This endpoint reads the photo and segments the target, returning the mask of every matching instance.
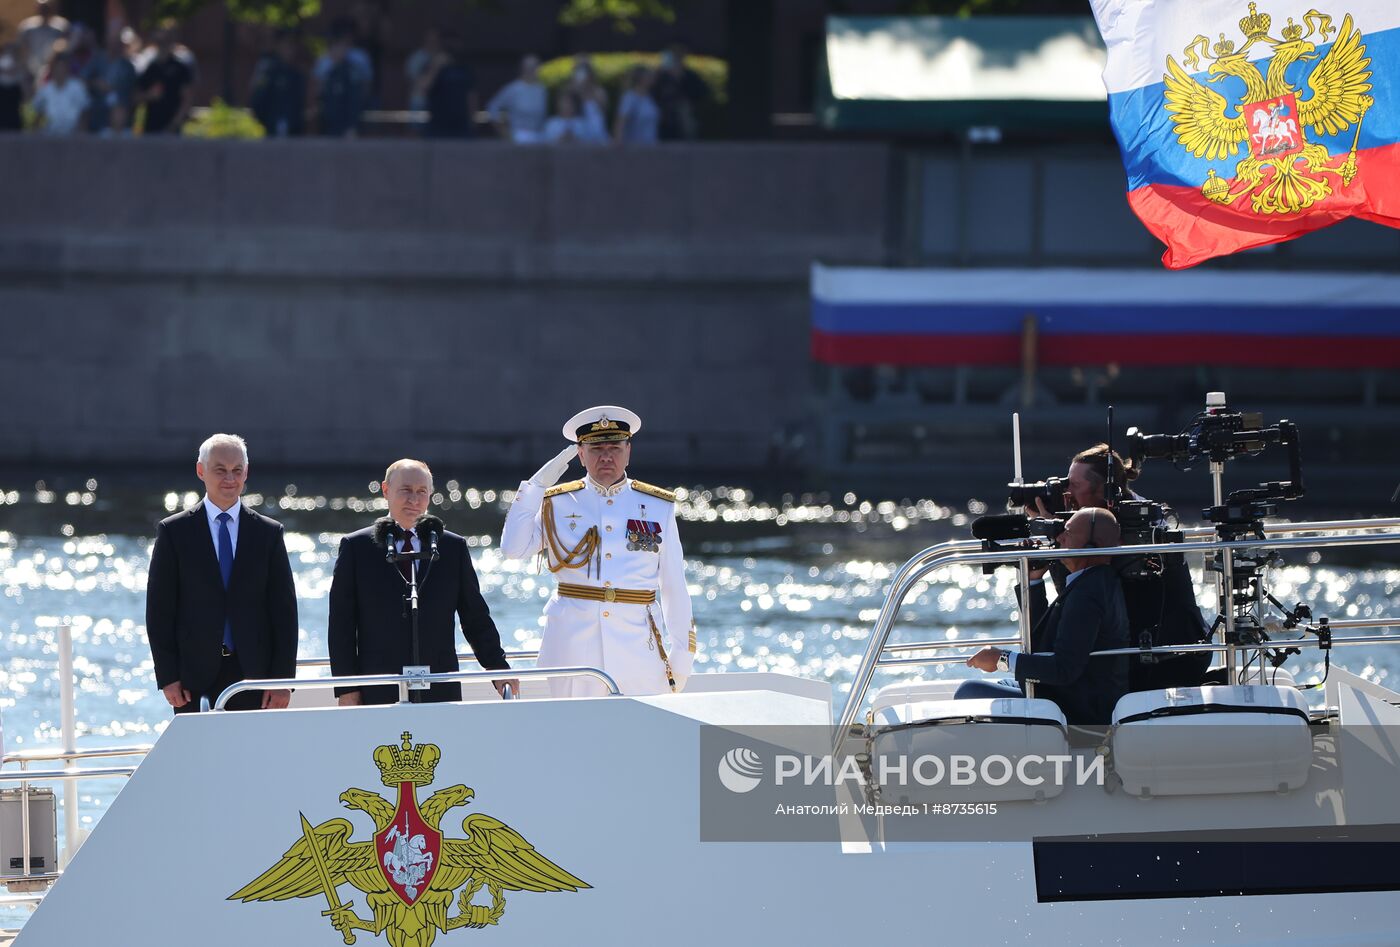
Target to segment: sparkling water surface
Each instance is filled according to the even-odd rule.
[[[932,502],[809,495],[762,502],[743,489],[694,487],[683,491],[679,509],[698,632],[696,672],[772,670],[832,682],[840,709],[894,572],[904,560],[931,543],[965,536],[968,517],[986,511],[983,502],[962,500],[956,508]],[[0,627],[0,699],[6,752],[59,743],[58,626],[68,620],[73,628],[76,711],[80,748],[154,741],[172,719],[169,707],[156,689],[144,625],[145,586],[151,541],[141,525],[199,501],[198,492],[106,500],[93,479],[60,493],[41,483],[21,489],[0,485]],[[450,480],[435,500],[448,528],[468,536],[484,594],[508,650],[536,649],[553,578],[532,563],[503,559],[495,545],[512,492],[466,487]],[[382,499],[309,494],[290,486],[267,495],[249,493],[248,503],[288,523],[287,542],[298,591],[300,657],[324,657],[329,586],[340,535],[382,514]],[[892,641],[966,640],[1007,634],[1017,619],[1012,569],[985,576],[979,567],[942,568],[915,587],[900,614]],[[1273,572],[1270,590],[1283,603],[1309,602],[1316,615],[1338,619],[1400,614],[1400,549],[1376,546],[1369,563],[1330,563],[1324,554],[1297,554]],[[1400,648],[1359,647],[1336,650],[1334,664],[1386,685],[1400,669]],[[81,825],[90,829],[122,786],[121,779],[79,782]],[[1311,649],[1286,665],[1302,681],[1316,680],[1323,670],[1319,652]],[[952,678],[977,674],[959,664],[903,671],[907,677]],[[26,910],[0,907],[0,925],[22,924]],[[1199,600],[1211,615],[1214,595],[1196,573]],[[876,676],[875,687],[899,679],[887,672]],[[150,508],[150,516],[130,513],[131,507]]]

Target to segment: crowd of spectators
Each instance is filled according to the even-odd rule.
[[[632,66],[614,103],[586,54],[575,57],[569,79],[551,93],[539,76],[540,58],[524,55],[517,76],[494,93],[482,108],[476,80],[459,34],[433,27],[404,64],[413,133],[430,138],[463,138],[493,133],[516,144],[641,145],[698,137],[698,112],[710,93],[704,81],[685,64],[684,50],[678,46],[663,51],[657,67]],[[145,42],[129,28],[111,29],[101,45],[94,30],[56,15],[52,0],[37,0],[36,13],[19,24],[16,40],[0,47],[0,131],[32,130],[53,136],[86,133],[113,135],[180,133],[193,110],[197,65],[189,49],[179,43],[172,26],[157,28]],[[292,30],[278,33],[256,63],[246,101],[267,137],[314,135],[351,138],[362,132],[367,111],[381,108],[384,25],[370,2],[356,4],[355,14],[333,21],[313,61],[305,36]]]
[[[32,112],[31,128],[51,136],[83,133],[130,135],[139,106],[144,106],[143,134],[179,133],[192,108],[196,65],[188,49],[178,44],[171,29],[159,27],[145,44],[128,28],[111,30],[105,43],[99,46],[95,32],[80,23],[70,23],[53,12],[50,0],[39,0],[35,15],[19,23],[16,41],[0,46],[0,132],[24,129],[26,104]]]
[[[540,61],[531,54],[522,59],[519,75],[495,94],[486,106],[486,113],[500,136],[520,144],[652,144],[659,141],[692,139],[699,135],[698,111],[710,94],[703,80],[684,63],[684,51],[677,46],[662,53],[658,69],[636,64],[628,73],[615,109],[587,54],[576,56],[568,82],[551,96],[538,75]]]

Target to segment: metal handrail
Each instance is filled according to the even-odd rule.
[[[1329,620],[1328,624],[1332,629],[1343,628],[1371,628],[1400,627],[1400,618],[1386,617],[1364,619],[1351,619]]]
[[[1262,527],[1266,536],[1321,532],[1341,532],[1350,530],[1373,529],[1389,529],[1400,528],[1400,518],[1376,518],[1361,520],[1341,520],[1267,523]],[[1215,527],[1189,527],[1179,530],[1185,538],[1207,538],[1216,534]]]
[[[25,783],[32,782],[65,781],[92,778],[105,778],[121,776],[131,776],[136,770],[135,766],[84,768],[69,768],[58,770],[28,770],[0,772],[0,781]]]
[[[1,763],[19,762],[23,764],[39,761],[72,761],[70,760],[146,755],[152,748],[154,744],[140,744],[136,745],[94,748],[70,751],[37,749],[17,751],[5,754]]]
[[[1400,533],[1372,532],[1338,532],[1344,530],[1388,529],[1395,519],[1266,525],[1264,532],[1277,538],[1193,541],[1068,550],[1052,547],[1037,549],[1007,548],[984,552],[981,541],[969,540],[947,542],[924,549],[902,565],[892,581],[838,722],[837,733],[846,733],[856,721],[877,666],[905,667],[923,663],[953,663],[928,659],[883,659],[894,621],[913,585],[940,567],[953,564],[980,565],[998,564],[1018,560],[1025,562],[1077,557],[1081,558],[1134,556],[1149,553],[1175,553],[1378,545],[1400,543]],[[1229,650],[1223,645],[1199,646],[1200,650]],[[1291,536],[1296,532],[1317,532],[1325,535]],[[1128,653],[1142,653],[1142,649],[1129,649]]]
[[[408,683],[443,683],[560,677],[593,677],[605,685],[613,697],[621,694],[618,686],[611,676],[599,668],[584,666],[519,669],[502,669],[490,671],[458,671],[423,674],[384,674],[304,679],[293,678],[244,680],[231,684],[217,698],[213,710],[223,712],[229,699],[240,693],[255,690],[300,689],[319,689],[345,687],[358,687],[399,684],[400,703],[407,702]]]
[[[1127,647],[1089,652],[1089,657],[1158,655],[1234,651],[1254,651],[1271,648],[1324,648],[1322,641],[1306,638],[1270,639],[1266,644],[1254,643],[1225,644],[1221,643],[1198,643],[1171,645],[1160,645],[1149,648]],[[879,664],[880,668],[926,666],[965,663],[966,658],[962,656],[922,657],[882,660]],[[1334,637],[1326,647],[1338,647],[1374,644],[1400,643],[1400,635]],[[967,644],[981,646],[996,642],[978,640]],[[1400,618],[1390,623],[1400,627]]]
[[[302,668],[329,667],[331,663],[329,656],[302,658],[296,660],[296,668]],[[519,660],[538,660],[539,650],[506,651],[504,655],[508,662],[513,662]],[[479,660],[473,653],[469,652],[458,652],[456,656],[461,661],[468,661],[479,664]]]
[[[36,904],[42,901],[45,896],[45,892],[32,892],[30,893],[13,893],[0,895],[0,907],[24,904]],[[8,879],[9,881],[22,880],[56,881],[62,874],[56,872],[42,875],[26,876],[22,879]]]
[[[0,784],[17,781],[20,785],[21,801],[21,848],[23,864],[27,873],[32,861],[32,851],[30,817],[30,784],[34,782],[51,782],[56,781],[70,783],[83,779],[129,777],[136,771],[136,766],[88,768],[71,767],[60,770],[27,770],[28,759],[20,759],[20,771],[0,772]],[[58,878],[58,874],[27,874],[9,878],[7,882],[23,881],[32,882],[38,881],[51,883]],[[74,844],[70,833],[69,846]]]
[[[884,653],[889,654],[913,651],[934,650],[952,650],[961,648],[1009,645],[1018,645],[1021,641],[1019,636],[996,638],[959,639],[887,645],[882,649]]]

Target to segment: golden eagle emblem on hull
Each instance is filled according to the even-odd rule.
[[[1199,81],[1168,55],[1165,76],[1165,109],[1171,115],[1178,142],[1196,157],[1214,160],[1235,156],[1247,145],[1247,154],[1236,164],[1233,184],[1209,170],[1201,192],[1214,203],[1231,206],[1248,194],[1252,211],[1262,214],[1288,214],[1306,209],[1334,192],[1334,179],[1345,188],[1357,174],[1356,153],[1362,121],[1372,104],[1370,58],[1349,13],[1337,29],[1329,16],[1310,9],[1300,27],[1290,17],[1279,38],[1271,36],[1271,17],[1251,1],[1248,15],[1238,22],[1246,42],[1239,48],[1222,33],[1214,45],[1202,34],[1184,49],[1183,62],[1194,71],[1209,59],[1205,82]],[[1354,125],[1351,147],[1346,156],[1333,156],[1324,144],[1307,141],[1307,128],[1320,137],[1340,135]],[[1211,86],[1232,77],[1243,82],[1244,93],[1232,102]],[[1248,59],[1251,48],[1272,47],[1265,72]],[[1333,35],[1337,38],[1319,62],[1317,47]],[[1304,77],[1305,64],[1317,61]]]
[[[268,901],[323,897],[328,907],[322,912],[348,945],[355,944],[357,929],[384,936],[392,947],[430,947],[440,932],[497,925],[505,912],[507,891],[558,892],[591,887],[537,851],[522,835],[501,821],[479,812],[462,820],[463,838],[448,838],[439,827],[449,810],[466,805],[475,795],[472,788],[459,784],[436,791],[419,805],[415,790],[431,783],[442,751],[434,744],[412,745],[412,734],[404,732],[401,745],[378,746],[373,755],[385,785],[398,791],[397,806],[377,793],[351,787],[338,798],[344,807],[367,813],[376,825],[372,839],[350,842],[354,828],[349,820],[339,817],[314,826],[301,815],[301,835],[275,864],[230,896],[229,900]],[[338,889],[346,883],[363,892],[372,915],[365,919],[354,911],[352,901],[341,902]],[[490,899],[489,905],[474,902],[484,887]],[[456,890],[463,889],[455,899],[457,914],[451,914]]]

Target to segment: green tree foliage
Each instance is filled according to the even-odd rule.
[[[675,19],[675,11],[672,3],[667,0],[566,0],[559,16],[559,22],[566,26],[580,26],[599,21],[608,21],[617,32],[630,33],[635,32],[635,22],[640,19],[654,19],[664,23],[672,23]]]
[[[276,28],[294,28],[318,15],[321,10],[321,0],[225,0],[230,16],[234,21],[268,26]],[[151,21],[170,19],[181,22],[188,19],[210,0],[157,0],[152,10]]]
[[[907,15],[921,15],[965,17],[984,14],[997,15],[1085,15],[1089,12],[1087,0],[904,0],[900,12]]]
[[[622,95],[627,74],[638,64],[654,70],[660,66],[658,53],[633,52],[587,53],[599,82],[607,91],[611,102],[616,103]],[[708,86],[712,102],[722,106],[727,100],[728,64],[723,60],[706,56],[686,55],[685,65],[695,71]],[[568,84],[574,64],[574,57],[570,55],[549,60],[541,64],[538,77],[552,93]]]
[[[231,107],[216,97],[208,108],[198,112],[196,117],[187,122],[182,130],[183,136],[214,139],[259,139],[265,137],[265,130],[248,109]]]
[[[665,23],[673,23],[676,17],[673,0],[564,0],[557,18],[565,26],[580,26],[604,20],[620,33],[632,33],[638,20],[653,19]],[[231,17],[235,21],[284,28],[295,27],[319,15],[322,7],[321,0],[225,0]],[[151,21],[170,19],[180,22],[187,20],[211,0],[156,0],[151,15]],[[462,0],[467,7],[498,8],[499,0]]]

